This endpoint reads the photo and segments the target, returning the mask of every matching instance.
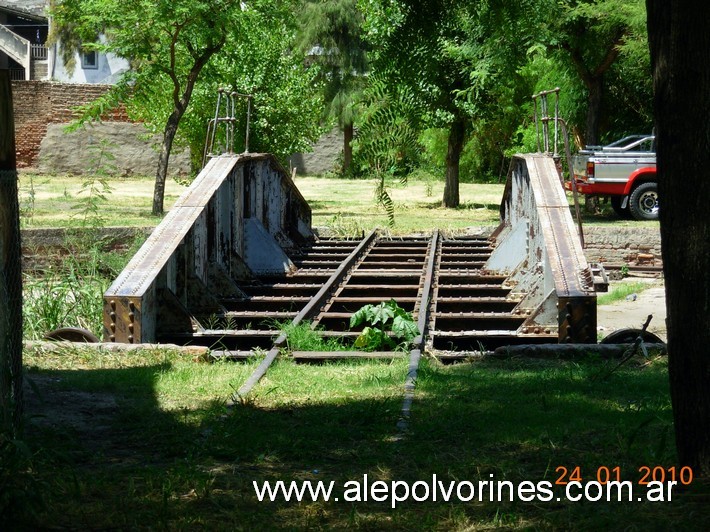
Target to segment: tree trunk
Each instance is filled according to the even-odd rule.
[[[0,310],[0,382],[0,429],[4,434],[7,429],[13,437],[20,428],[22,408],[22,285],[19,219],[13,106],[10,80],[8,71],[3,69],[0,73]]]
[[[343,129],[344,135],[344,139],[343,152],[344,156],[343,163],[343,174],[347,174],[349,170],[352,163],[352,142],[354,134],[354,126],[352,122],[348,122],[350,123],[345,124]]]
[[[164,194],[168,168],[168,164],[173,142],[181,119],[188,107],[195,84],[202,69],[212,56],[221,49],[225,42],[227,33],[223,33],[219,41],[215,45],[205,48],[201,55],[197,56],[191,46],[186,46],[195,60],[186,80],[183,92],[180,95],[180,83],[174,69],[174,63],[170,76],[173,82],[173,89],[172,98],[174,106],[173,111],[168,118],[164,132],[163,141],[159,158],[154,191],[152,210],[152,215],[162,215],[164,211]],[[176,47],[177,33],[172,41],[172,46]],[[175,54],[173,49],[171,56]]]
[[[587,101],[588,105],[586,123],[586,144],[591,145],[597,145],[599,142],[599,130],[602,107],[603,75],[598,75],[588,79],[586,83],[588,91],[588,97]]]
[[[164,211],[164,195],[167,176],[169,159],[174,139],[177,132],[178,126],[183,113],[177,106],[168,118],[164,132],[163,140],[159,157],[154,189],[152,212],[153,215],[162,215]]]
[[[449,132],[447,153],[446,160],[446,170],[445,185],[442,206],[452,208],[458,207],[460,202],[459,195],[459,168],[460,156],[464,146],[465,130],[465,119],[458,117],[452,125]]]
[[[707,56],[710,49],[710,34],[707,30],[707,21],[710,17],[710,2],[669,2],[665,0],[647,0],[649,40],[654,78],[654,103],[657,146],[661,232],[666,294],[670,385],[679,465],[692,466],[696,476],[710,477],[710,357],[707,352],[710,341],[710,219],[708,212],[710,184],[707,174],[710,167],[710,137],[707,133],[707,118],[710,114],[710,63]]]

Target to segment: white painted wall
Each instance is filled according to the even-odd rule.
[[[50,69],[49,67],[50,79],[61,82],[70,83],[109,84],[115,84],[122,73],[129,69],[129,64],[127,60],[115,56],[98,53],[98,59],[97,68],[93,69],[89,68],[82,68],[82,59],[79,53],[75,53],[75,58],[76,66],[71,74],[64,64],[58,51],[58,45],[55,45],[49,53]]]

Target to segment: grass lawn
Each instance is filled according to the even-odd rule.
[[[81,225],[80,205],[89,196],[87,191],[82,191],[84,178],[80,176],[56,175],[42,175],[20,172],[18,190],[21,224],[22,228],[75,227]],[[109,179],[110,191],[106,196],[108,201],[101,205],[101,214],[106,226],[141,227],[157,225],[160,219],[151,215],[154,177],[131,177]],[[165,207],[169,208],[186,188],[170,178],[166,183],[165,200]]]
[[[420,368],[407,432],[398,428],[408,364],[406,355],[391,361],[353,361],[315,365],[295,364],[286,351],[247,397],[233,396],[260,361],[204,363],[185,353],[162,348],[122,354],[71,347],[53,351],[34,348],[25,349],[25,433],[21,443],[0,439],[0,530],[68,529],[75,530],[276,530],[289,529],[434,530],[670,530],[708,530],[710,489],[700,481],[673,489],[671,502],[637,501],[645,495],[644,466],[669,475],[675,459],[666,358],[634,359],[617,369],[617,362],[591,358],[579,361],[518,359],[477,361],[447,366],[425,357]],[[412,181],[407,187],[393,186],[390,191],[396,206],[396,233],[496,224],[503,185],[462,184],[460,209],[439,208],[443,185]],[[312,207],[315,226],[327,227],[336,234],[349,234],[387,225],[385,213],[373,204],[374,181],[297,177],[295,182]],[[80,221],[70,216],[82,183],[79,178],[21,175],[22,227],[77,226]],[[150,215],[153,178],[112,180],[110,202],[101,210],[107,225],[136,226],[155,225],[158,220]],[[432,499],[397,502],[373,500],[377,493],[345,496],[349,481],[363,484],[366,474],[370,485],[377,481],[419,483],[418,496],[435,475],[445,489],[453,483],[469,501]],[[564,480],[594,480],[608,471],[633,485],[633,500],[621,502],[574,502],[564,497]],[[259,501],[254,486],[277,480],[334,483],[332,496],[341,500]],[[478,491],[496,482],[549,482],[549,498],[510,501],[505,487],[500,502]],[[185,188],[170,180],[165,204],[168,208]],[[600,223],[638,224],[618,221],[605,211],[593,219]],[[82,276],[95,269],[76,266]]]
[[[287,358],[280,360],[251,394],[228,409],[225,404],[257,362],[198,364],[185,354],[162,350],[118,355],[69,349],[56,354],[29,350],[25,355],[28,380],[28,438],[33,454],[34,488],[26,502],[41,494],[44,506],[36,506],[35,526],[77,529],[274,530],[285,529],[442,530],[502,529],[585,530],[609,529],[702,530],[710,526],[707,487],[696,483],[674,492],[672,502],[575,502],[564,499],[563,486],[554,484],[577,466],[584,482],[618,466],[619,478],[634,484],[634,499],[647,493],[640,483],[644,466],[672,467],[674,454],[666,359],[635,360],[613,372],[616,362],[515,360],[482,361],[445,367],[426,359],[420,370],[409,430],[400,434],[397,427],[407,360],[297,365]],[[399,502],[393,510],[391,501],[344,501],[348,481],[363,482],[366,474],[370,484],[376,481],[432,482],[433,474],[443,483],[502,481],[550,482],[550,501],[504,500],[441,501]],[[334,482],[333,494],[340,501],[259,502],[253,484],[280,480]]]
[[[388,189],[395,206],[395,226],[390,230],[396,234],[409,234],[438,228],[454,233],[464,228],[497,225],[499,221],[499,206],[505,184],[483,184],[461,183],[460,188],[461,205],[455,209],[446,209],[440,206],[443,195],[443,182],[411,180],[405,186],[394,181]],[[314,227],[327,228],[337,235],[349,236],[373,229],[387,227],[387,217],[384,209],[376,204],[374,199],[375,181],[366,179],[350,180],[321,177],[298,177],[294,181],[311,207]],[[75,227],[82,223],[78,207],[88,193],[82,191],[83,178],[75,176],[43,176],[20,172],[19,194],[22,228]],[[101,206],[100,214],[106,226],[141,227],[158,225],[160,219],[151,215],[154,177],[131,177],[110,179],[111,192],[107,196],[108,201]],[[659,222],[642,222],[618,219],[609,205],[603,205],[600,214],[584,214],[584,224],[636,227],[657,226]],[[187,187],[169,179],[166,184],[165,206],[168,210]]]

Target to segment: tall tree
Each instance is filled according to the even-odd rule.
[[[710,476],[710,357],[707,352],[710,341],[710,219],[707,213],[707,204],[710,197],[710,181],[706,178],[710,163],[710,136],[707,129],[707,118],[710,114],[710,34],[707,30],[707,21],[710,17],[710,3],[694,1],[647,0],[648,28],[654,83],[654,103],[657,143],[659,194],[664,200],[659,213],[660,218],[666,293],[670,384],[678,458],[681,464],[693,467],[696,475]]]
[[[364,83],[367,66],[367,55],[362,33],[363,16],[359,9],[357,0],[313,0],[304,2],[299,18],[301,29],[299,40],[299,48],[310,56],[310,61],[317,63],[321,70],[321,79],[324,83],[324,94],[329,116],[335,118],[344,135],[343,156],[343,173],[347,172],[352,162],[352,142],[354,134],[354,124],[358,97]]]
[[[372,0],[367,3],[367,24],[373,50],[373,67],[383,79],[389,79],[392,84],[405,84],[429,111],[427,119],[430,125],[448,129],[444,193],[442,203],[446,207],[457,207],[459,203],[459,175],[461,154],[473,120],[484,119],[495,107],[496,91],[510,83],[529,41],[528,33],[518,31],[518,25],[528,20],[520,15],[529,2],[507,3],[502,0],[475,3],[456,0]]]
[[[164,191],[170,154],[180,122],[188,108],[195,85],[204,67],[213,56],[222,49],[230,36],[238,33],[243,19],[253,12],[256,1],[248,3],[232,0],[118,0],[63,0],[51,9],[57,31],[54,38],[63,43],[63,53],[69,58],[74,54],[77,44],[85,50],[91,49],[114,54],[129,60],[132,69],[122,78],[122,84],[109,96],[117,100],[130,96],[150,99],[154,94],[154,86],[163,87],[157,80],[168,80],[171,109],[165,118],[162,142],[156,176],[152,212],[157,215],[163,213]],[[97,114],[101,111],[101,106],[96,106]],[[97,40],[101,33],[106,39]]]
[[[645,30],[644,25],[645,17],[643,0],[566,0],[562,2],[554,1],[548,2],[548,13],[549,17],[547,41],[551,49],[559,49],[563,58],[573,66],[586,90],[586,121],[584,129],[584,144],[599,144],[600,124],[604,105],[607,76],[628,42],[638,38]]]
[[[226,44],[224,48],[204,69],[201,80],[193,95],[192,110],[184,117],[180,140],[187,140],[194,153],[201,155],[205,140],[205,118],[214,116],[216,92],[219,87],[227,87],[240,93],[252,95],[250,114],[249,151],[274,153],[287,167],[289,157],[294,153],[306,151],[318,138],[322,132],[320,121],[323,108],[323,100],[318,91],[314,92],[314,86],[318,86],[317,69],[308,67],[304,62],[303,56],[294,50],[296,27],[290,4],[286,2],[279,11],[275,9],[267,16],[262,16],[257,24],[250,24],[248,28]],[[234,150],[240,151],[244,148],[247,107],[245,98],[239,98],[237,102],[237,127]]]

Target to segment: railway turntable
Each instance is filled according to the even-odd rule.
[[[514,157],[501,206],[501,223],[491,234],[451,237],[435,231],[425,236],[391,237],[374,232],[347,239],[320,238],[312,230],[310,208],[287,173],[270,154],[247,154],[214,156],[104,295],[104,339],[110,342],[199,344],[239,357],[259,348],[281,347],[285,341],[281,332],[284,324],[308,321],[323,334],[352,340],[361,333],[348,327],[350,316],[364,305],[393,299],[414,317],[420,332],[414,348],[453,351],[489,351],[505,345],[540,343],[596,343],[596,290],[604,281],[586,261],[552,157],[539,154]]]

